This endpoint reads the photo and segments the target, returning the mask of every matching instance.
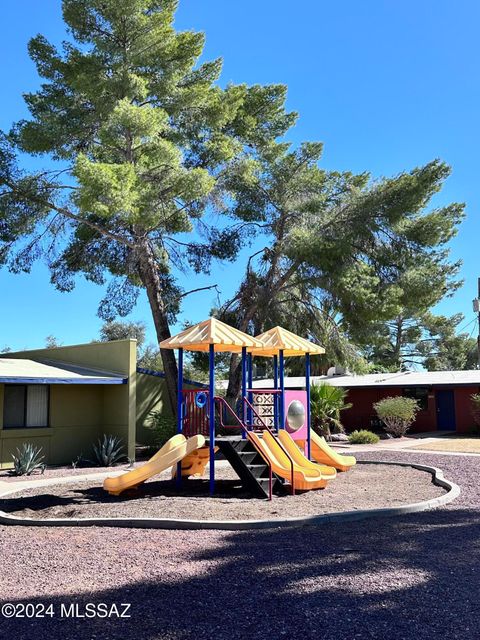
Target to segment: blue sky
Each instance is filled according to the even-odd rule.
[[[480,91],[478,31],[480,4],[472,0],[415,0],[371,0],[367,2],[310,0],[294,3],[288,0],[245,0],[236,3],[222,0],[180,0],[177,28],[203,30],[207,36],[205,59],[224,57],[223,83],[284,83],[288,85],[288,108],[300,112],[300,121],[288,137],[294,144],[304,140],[320,140],[325,143],[324,168],[370,172],[377,177],[395,174],[439,157],[450,164],[454,170],[442,193],[434,200],[437,205],[458,201],[467,203],[467,219],[451,245],[453,258],[463,260],[464,287],[451,299],[442,302],[437,311],[448,314],[463,312],[468,323],[473,317],[471,302],[476,293],[476,280],[480,273],[476,250],[480,229],[478,211],[480,199],[477,159],[480,142]],[[95,314],[103,290],[80,279],[74,293],[62,294],[52,288],[46,268],[38,264],[29,275],[13,275],[0,270],[0,288],[4,312],[0,316],[0,349],[4,344],[16,349],[41,346],[50,333],[66,344],[96,338],[101,322]],[[27,54],[28,38],[40,32],[57,44],[65,35],[59,0],[24,0],[20,3],[2,3],[0,24],[1,88],[0,128],[8,129],[13,121],[27,116],[21,93],[39,86],[34,68]],[[185,277],[186,287],[218,284],[224,298],[234,291],[241,269],[228,265],[215,267],[211,275],[197,278]],[[216,296],[209,292],[187,298],[179,322],[205,319]],[[152,342],[154,334],[147,303],[143,298],[130,317],[146,321]]]

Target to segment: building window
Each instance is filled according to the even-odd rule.
[[[428,389],[423,387],[412,387],[404,389],[404,395],[407,397],[413,398],[417,400],[419,408],[422,412],[428,410]]]
[[[49,387],[46,385],[5,385],[4,390],[4,403],[3,424],[4,428],[25,428],[48,427],[49,399]]]

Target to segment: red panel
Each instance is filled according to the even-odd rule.
[[[471,412],[471,403],[470,396],[479,391],[478,387],[466,387],[464,388],[459,388],[455,389],[455,401],[456,423],[456,430],[459,432],[469,432],[474,425],[474,423]]]
[[[208,403],[203,407],[198,407],[195,401],[196,395],[199,393],[205,393],[208,397],[208,392],[203,389],[184,389],[183,392],[184,401],[183,406],[184,417],[183,422],[183,432],[186,438],[199,434],[207,436],[209,435]]]

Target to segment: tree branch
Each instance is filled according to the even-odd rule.
[[[131,248],[135,248],[135,244],[123,236],[114,233],[109,231],[103,227],[87,219],[81,217],[75,214],[65,207],[61,207],[46,199],[23,192],[7,181],[3,182],[13,193],[17,193],[22,196],[27,200],[47,208],[79,224],[84,224],[100,233],[100,234],[118,242]]]
[[[182,299],[187,296],[197,292],[214,289],[216,290],[219,295],[220,293],[217,283],[209,286],[201,287],[188,291],[183,293],[178,296],[178,299]]]

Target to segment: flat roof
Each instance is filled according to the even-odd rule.
[[[37,361],[30,359],[0,357],[0,383],[7,384],[83,384],[100,385],[127,384],[127,378],[117,373],[86,368],[70,364],[51,361]]]
[[[464,371],[410,371],[391,373],[383,373],[362,375],[320,376],[311,376],[311,384],[319,384],[325,382],[334,386],[346,388],[370,388],[424,386],[480,386],[480,370],[468,370]],[[285,377],[285,388],[305,388],[305,376],[298,377]],[[253,387],[259,389],[263,388],[268,389],[273,388],[273,379],[253,380]],[[228,381],[220,381],[219,387],[227,386]]]

